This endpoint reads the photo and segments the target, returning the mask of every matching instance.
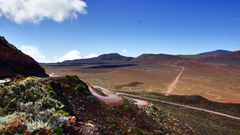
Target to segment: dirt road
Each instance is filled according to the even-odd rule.
[[[93,86],[88,85],[88,87],[93,96],[97,97],[98,99],[102,101],[106,104],[111,106],[115,106],[122,105],[124,101],[124,99],[120,96],[110,91],[105,88],[98,86],[95,85]],[[143,106],[144,107],[149,105],[149,102],[145,100],[143,100],[131,98],[134,102],[137,105],[141,107]],[[101,91],[105,96],[100,95],[93,89],[97,89],[101,90]]]
[[[123,104],[124,101],[122,97],[117,95],[110,91],[106,89],[99,86],[89,86],[88,84],[88,89],[89,89],[93,96],[97,97],[98,99],[102,101],[106,104],[111,106],[115,106]],[[103,96],[97,93],[94,89],[100,89],[102,93],[104,93],[105,96]]]
[[[167,96],[171,94],[172,92],[173,94],[173,91],[176,87],[178,82],[181,78],[184,72],[185,68],[183,67],[178,67],[177,65],[177,68],[181,68],[181,70],[177,77],[175,79],[169,86],[167,91],[165,95]]]
[[[206,109],[195,107],[182,104],[175,103],[166,101],[160,100],[157,99],[144,97],[130,94],[122,93],[115,93],[118,95],[132,98],[136,98],[138,99],[152,101],[166,104],[175,106],[185,108],[194,110],[199,111],[205,112],[213,114],[224,117],[230,118],[236,120],[240,120],[240,117],[238,117],[226,114],[219,112],[214,111]]]
[[[152,101],[162,103],[179,107],[190,109],[198,111],[206,112],[212,114],[224,117],[230,118],[236,120],[240,120],[240,117],[238,117],[230,115],[223,113],[210,110],[196,107],[191,106],[182,104],[165,101],[157,99],[144,97],[130,94],[124,93],[116,93],[116,94],[106,89],[99,86],[88,86],[91,93],[100,100],[109,105],[121,105],[124,101],[124,100],[121,96],[127,97],[132,99],[137,102],[144,105],[148,104],[147,101]],[[106,96],[99,95],[94,89],[95,88],[100,89]]]

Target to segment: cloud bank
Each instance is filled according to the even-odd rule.
[[[99,56],[98,55],[94,53],[90,53],[90,54],[84,56],[82,55],[81,54],[78,50],[72,50],[68,52],[64,55],[60,57],[55,57],[55,58],[54,62],[62,62],[68,60],[82,59],[86,59],[91,58]]]
[[[82,57],[80,52],[76,50],[72,50],[68,52],[64,55],[58,58],[56,56],[55,61],[58,62],[62,62],[66,60],[72,60],[77,59],[81,59]]]
[[[33,46],[24,45],[20,47],[20,50],[24,53],[30,56],[35,60],[39,62],[48,62],[46,58],[46,56],[45,56],[41,53],[40,52],[38,48]]]
[[[124,54],[128,53],[128,50],[127,49],[124,49],[120,50],[121,55],[122,54]]]
[[[89,54],[85,56],[82,57],[86,59],[91,58],[97,57],[100,56],[94,53],[92,53],[90,54]]]
[[[54,58],[50,58],[46,56],[42,53],[41,52],[38,48],[39,47],[28,45],[24,45],[19,48],[23,53],[24,53],[30,56],[35,60],[38,62],[43,63],[49,63],[62,62],[67,60],[84,59],[91,58],[99,56],[98,55],[94,53],[91,53],[87,55],[83,55],[77,50],[71,50],[67,52],[67,53],[61,56],[57,56]]]
[[[4,16],[8,19],[13,21],[19,24],[26,23],[39,23],[44,20],[47,19],[52,20],[57,22],[61,22],[67,19],[72,18],[77,18],[79,14],[86,14],[86,10],[87,4],[82,0],[0,0],[0,17]]]

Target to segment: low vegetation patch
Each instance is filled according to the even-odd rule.
[[[64,106],[62,102],[55,99],[56,93],[54,89],[50,85],[41,83],[40,79],[30,77],[23,80],[9,84],[8,86],[1,86],[0,89],[0,134],[8,134],[35,133],[44,131],[47,132],[56,132],[51,130],[61,127],[60,128],[64,125],[68,124],[68,120],[70,116],[68,113],[61,109]]]

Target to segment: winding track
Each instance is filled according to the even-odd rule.
[[[223,113],[210,110],[196,107],[191,106],[187,105],[185,105],[177,103],[170,102],[157,99],[145,97],[135,95],[124,93],[117,93],[115,94],[123,96],[125,97],[136,98],[138,99],[151,101],[156,102],[162,103],[175,106],[185,108],[194,110],[199,111],[205,112],[213,114],[220,116],[226,117],[229,118],[236,120],[240,120],[240,117],[238,117],[230,115]]]
[[[98,99],[102,101],[106,104],[111,106],[115,106],[122,105],[124,103],[124,99],[120,96],[116,94],[105,88],[98,86],[95,85],[91,86],[88,84],[89,91],[91,92],[93,96],[97,97]],[[143,100],[131,98],[135,103],[136,105],[141,106],[148,106],[149,104],[149,102],[145,100]],[[101,91],[105,96],[100,95],[93,89],[97,89],[101,90]]]
[[[224,117],[229,118],[240,121],[240,117],[238,117],[230,115],[223,113],[210,110],[196,107],[191,106],[177,103],[170,102],[162,100],[151,98],[134,95],[125,93],[116,93],[116,94],[105,88],[98,86],[92,86],[88,85],[88,87],[91,93],[100,100],[109,105],[121,105],[123,102],[124,101],[122,97],[120,96],[131,98],[134,100],[139,100],[140,102],[144,101],[143,103],[145,104],[146,102],[147,101],[150,101],[162,103],[179,107],[190,109],[197,111],[207,112],[208,113]],[[101,90],[106,96],[102,96],[95,92],[94,88],[97,88]],[[184,71],[184,67],[181,67],[182,69],[180,73],[176,79],[174,80],[179,80],[181,77]]]
[[[92,94],[94,96],[105,103],[106,104],[111,106],[115,106],[123,104],[124,100],[121,96],[117,95],[110,91],[102,87],[94,85],[95,86],[92,86],[88,85],[88,88],[89,90]],[[104,95],[105,95],[107,96],[103,96],[97,93],[94,89],[100,89]]]
[[[121,105],[123,102],[124,101],[122,97],[120,96],[122,96],[133,99],[141,104],[142,104],[146,105],[147,102],[145,101],[150,101],[162,103],[179,107],[190,109],[197,111],[205,112],[216,115],[224,117],[229,118],[236,120],[240,120],[240,117],[238,117],[230,115],[223,113],[210,110],[197,107],[195,107],[187,105],[171,102],[157,99],[145,97],[135,95],[124,93],[116,93],[116,94],[112,92],[111,91],[99,86],[92,86],[92,87],[88,85],[88,87],[91,93],[100,100],[109,105],[115,106],[116,105]],[[97,88],[101,90],[106,96],[102,96],[95,92],[94,88]]]

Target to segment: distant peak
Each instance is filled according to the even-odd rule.
[[[117,53],[111,53],[109,54],[105,54],[101,55],[98,57],[97,58],[97,59],[102,60],[119,61],[127,61],[134,58],[130,57],[123,56]]]
[[[156,54],[147,53],[143,54],[137,57],[176,57],[178,56],[167,54]]]
[[[211,52],[231,52],[231,51],[220,49],[216,50]]]
[[[122,58],[126,56],[123,56],[117,53],[110,53],[108,54],[103,54],[98,57],[99,58]]]
[[[99,56],[123,56],[117,53],[110,53],[108,54],[103,54]]]
[[[211,51],[198,54],[199,55],[220,55],[228,53],[232,52],[231,51],[220,49],[212,51]]]

